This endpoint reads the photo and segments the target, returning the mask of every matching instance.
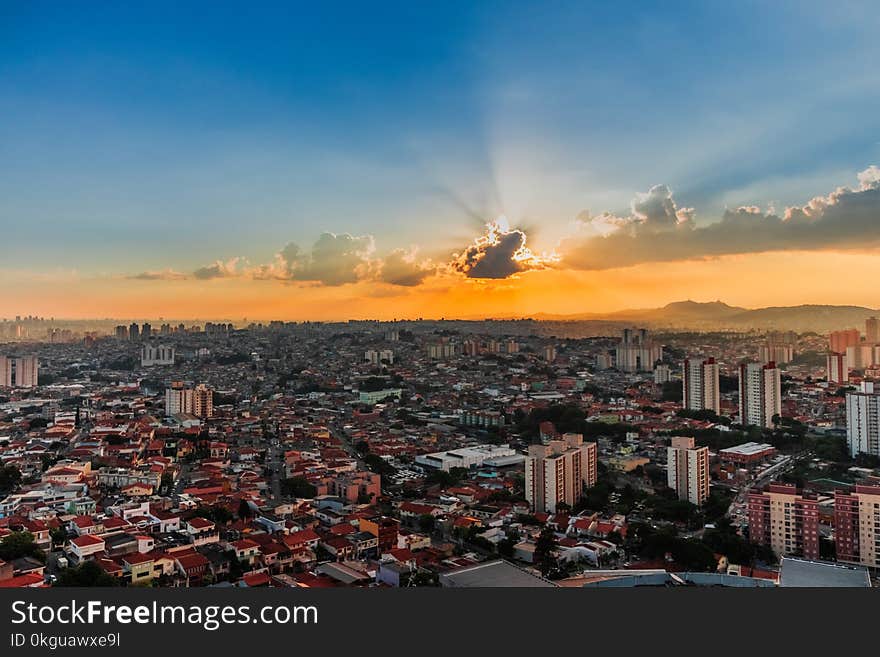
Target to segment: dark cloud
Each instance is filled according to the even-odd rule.
[[[527,246],[527,235],[523,230],[509,228],[504,220],[488,223],[486,234],[478,238],[460,254],[454,254],[451,265],[454,270],[463,273],[469,278],[488,279],[503,279],[524,271],[545,268],[546,264],[544,259],[533,254]]]
[[[656,187],[633,203],[633,216],[625,218],[603,216],[589,219],[595,229],[593,234],[575,236],[560,243],[561,267],[585,270],[599,270],[645,263],[682,260],[725,255],[784,250],[858,249],[880,246],[880,170],[872,166],[859,175],[860,186],[856,189],[840,188],[827,196],[814,198],[806,206],[789,208],[780,216],[750,206],[726,211],[720,221],[698,227],[693,223],[691,210],[677,208],[671,195]]]

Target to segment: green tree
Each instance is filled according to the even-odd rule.
[[[434,531],[435,525],[435,518],[430,514],[423,514],[419,516],[419,528],[425,533],[430,533]]]
[[[240,501],[238,511],[238,517],[242,519],[248,519],[253,517],[254,513],[253,509],[250,504],[247,500],[242,498]]]
[[[18,468],[13,465],[8,465],[0,467],[0,493],[7,494],[15,490],[21,482],[21,474]]]
[[[298,476],[282,480],[281,485],[282,494],[286,496],[301,498],[312,498],[316,496],[317,492],[316,487],[309,482],[305,477]]]
[[[9,561],[23,557],[32,557],[41,561],[45,561],[45,555],[41,549],[35,543],[34,537],[31,533],[22,531],[13,532],[5,537],[0,542],[0,560]]]
[[[93,561],[86,561],[78,566],[61,571],[54,585],[61,587],[113,587],[119,585],[119,581],[114,577],[105,572],[98,564]]]
[[[556,566],[556,562],[555,551],[558,545],[553,529],[549,526],[545,526],[542,530],[535,544],[534,555],[534,562],[539,569],[543,576],[547,576]]]

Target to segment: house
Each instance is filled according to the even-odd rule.
[[[210,562],[206,557],[194,550],[188,550],[173,554],[178,573],[187,579],[187,584],[200,583],[206,572]]]
[[[243,539],[233,542],[231,548],[234,550],[236,558],[241,562],[247,563],[250,567],[256,563],[257,558],[260,554],[260,547],[258,543],[249,539]]]
[[[45,588],[49,586],[44,580],[44,577],[40,574],[30,574],[20,575],[5,579],[0,579],[0,588]]]
[[[407,582],[409,577],[415,570],[414,566],[408,562],[401,562],[394,560],[389,560],[380,562],[376,577],[376,582],[384,584],[394,587],[399,587]]]
[[[80,563],[100,553],[103,553],[105,549],[105,541],[101,538],[90,534],[86,534],[69,540],[68,551],[74,563]]]
[[[152,581],[155,575],[154,568],[154,558],[146,554],[136,552],[125,555],[121,559],[124,571],[129,577],[129,581],[133,584],[138,584]]]
[[[321,540],[319,535],[313,529],[306,529],[301,531],[295,532],[287,535],[282,538],[283,543],[289,548],[293,550],[305,547],[313,550]]]
[[[219,533],[214,522],[204,518],[197,516],[184,522],[184,530],[194,546],[199,546],[219,542],[220,538]]]

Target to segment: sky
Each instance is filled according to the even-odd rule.
[[[485,2],[281,3],[0,3],[0,317],[32,314],[59,317],[313,319],[514,316],[587,313],[650,307],[685,299],[722,301],[748,307],[821,303],[880,306],[876,291],[880,240],[880,16],[871,2],[736,2]]]

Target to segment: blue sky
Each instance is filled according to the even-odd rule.
[[[426,251],[455,250],[480,231],[475,215],[490,218],[502,213],[528,230],[532,244],[550,250],[580,211],[625,213],[634,195],[660,183],[670,186],[680,207],[695,207],[697,223],[718,220],[725,207],[799,204],[854,180],[855,173],[880,160],[880,15],[870,3],[748,2],[640,3],[394,2],[372,3],[144,3],[139,9],[118,3],[5,2],[0,7],[0,197],[5,267],[123,273],[167,267],[187,271],[216,259],[238,256],[265,263],[289,241],[309,246],[324,231],[374,235],[379,252],[418,243]]]

